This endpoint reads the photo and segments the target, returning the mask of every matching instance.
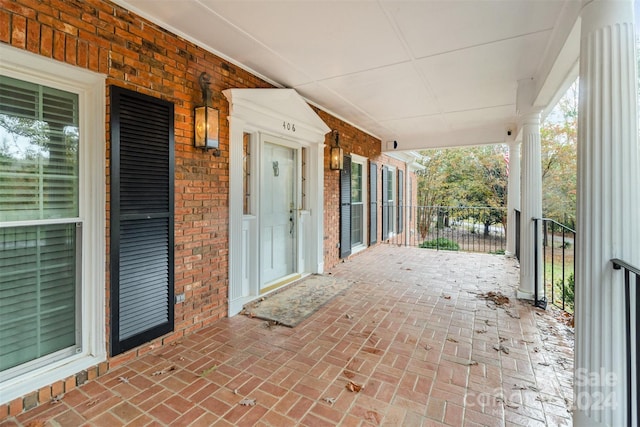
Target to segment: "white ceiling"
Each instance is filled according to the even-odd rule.
[[[460,145],[505,142],[507,128],[515,129],[518,80],[534,79],[536,104],[545,107],[575,71],[578,45],[575,31],[581,0],[332,0],[255,0],[116,0],[119,4],[282,87],[293,88],[309,101],[381,139],[386,150],[386,141],[397,140],[399,150]]]

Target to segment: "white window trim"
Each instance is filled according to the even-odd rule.
[[[357,253],[367,248],[368,238],[368,214],[369,216],[368,202],[369,196],[368,189],[369,175],[368,160],[367,158],[351,153],[352,163],[356,163],[361,165],[362,177],[361,175],[362,183],[361,192],[363,208],[362,221],[362,235],[363,233],[362,243],[351,247],[352,254]]]
[[[80,175],[79,188],[80,200],[79,215],[83,222],[81,298],[82,351],[73,356],[0,383],[0,405],[74,375],[106,360],[105,273],[105,199],[106,195],[105,160],[105,88],[106,76],[62,63],[8,46],[0,43],[0,74],[78,94],[80,115],[79,122],[81,147],[79,171]]]

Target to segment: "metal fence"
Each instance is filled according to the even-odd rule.
[[[640,269],[618,259],[612,259],[613,269],[623,270],[624,279],[625,317],[626,365],[627,373],[626,377],[627,399],[626,413],[628,426],[638,426],[640,422],[640,317],[638,311],[640,307]]]
[[[465,251],[504,254],[506,246],[506,224],[507,212],[506,208],[473,207],[429,206],[404,206],[402,210],[409,225],[403,232],[398,234],[390,233],[386,241],[391,244],[441,250]]]
[[[542,275],[544,286],[542,286],[542,296],[538,293],[539,284],[535,283],[535,300],[537,305],[543,307],[549,301],[557,307],[569,313],[573,313],[574,307],[574,293],[575,245],[576,231],[548,218],[534,218],[536,233],[541,229],[542,233],[542,260],[535,259],[536,271],[542,270]],[[539,275],[535,275],[537,283]],[[538,254],[537,246],[534,253]]]

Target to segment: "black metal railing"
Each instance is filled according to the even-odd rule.
[[[515,255],[518,260],[520,260],[520,220],[521,214],[520,210],[516,209],[515,210]]]
[[[545,308],[548,300],[557,307],[569,313],[573,313],[574,305],[574,295],[575,243],[576,231],[554,220],[547,218],[534,218],[535,235],[539,235],[537,231],[542,230],[542,256],[539,260],[539,240],[535,239],[534,257],[535,269],[534,297],[536,306]],[[542,275],[543,287],[537,282]]]
[[[391,227],[388,236],[383,236],[383,241],[393,244],[440,250],[446,250],[480,252],[498,254],[504,254],[506,246],[506,235],[505,231],[507,210],[503,208],[477,207],[423,206],[404,206],[400,211],[404,211],[405,218],[409,217],[409,224],[404,226],[402,233],[394,233]]]
[[[640,396],[640,317],[638,310],[640,307],[640,269],[633,266],[619,259],[612,259],[613,269],[624,271],[624,279],[625,317],[626,363],[627,373],[626,377],[627,399],[627,426],[636,426],[640,424],[640,406],[639,402]]]

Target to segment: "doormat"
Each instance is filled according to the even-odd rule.
[[[248,316],[270,321],[293,328],[331,300],[348,289],[352,285],[351,281],[324,275],[311,275],[289,286],[283,290],[245,305],[243,313]]]

